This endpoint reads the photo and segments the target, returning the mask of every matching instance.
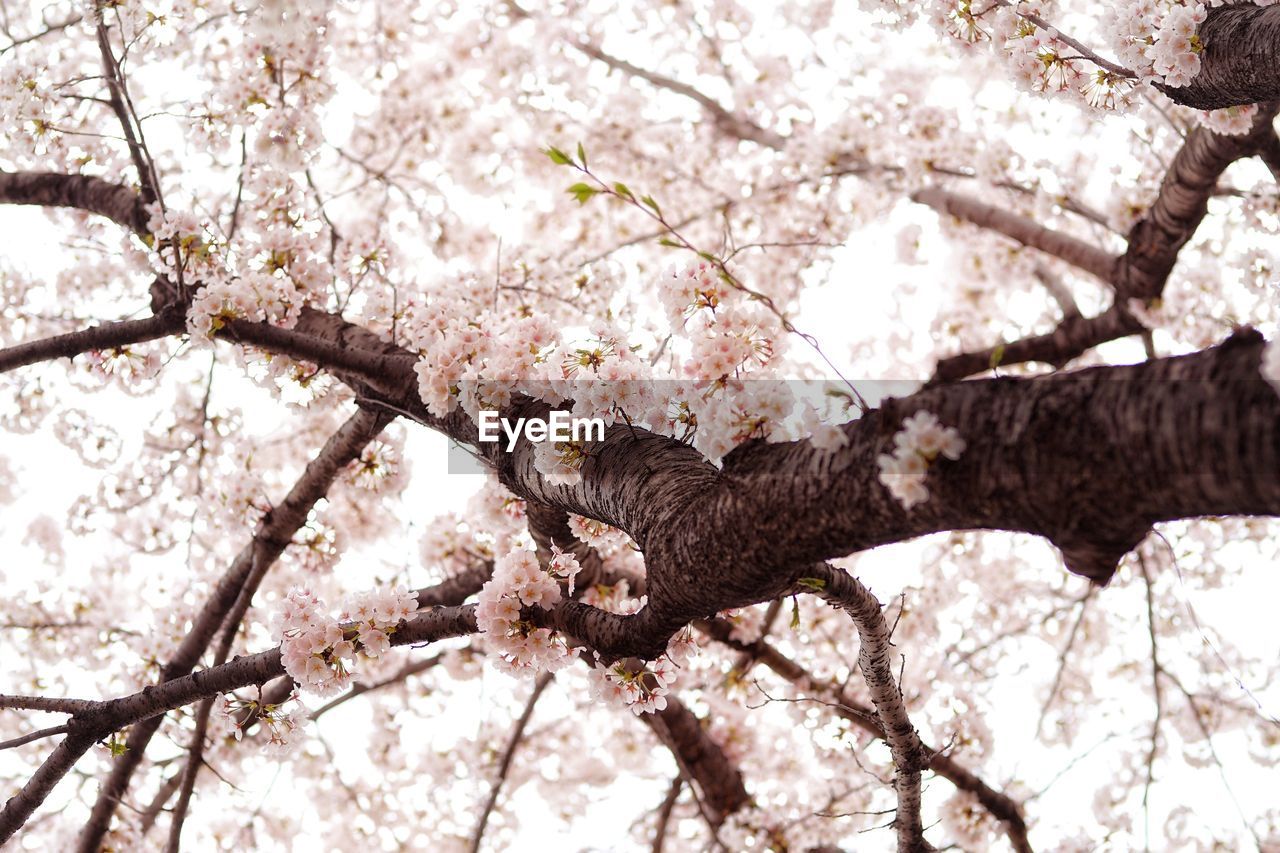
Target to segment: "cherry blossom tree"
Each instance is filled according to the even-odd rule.
[[[0,195],[6,226],[0,292],[3,542],[0,842],[22,849],[496,849],[570,843],[664,850],[1280,849],[1276,645],[1268,626],[1280,509],[1280,366],[1276,274],[1280,10],[1262,2],[952,0],[416,3],[393,0],[96,0],[18,3],[0,5]],[[487,412],[513,424],[549,420],[553,411],[603,423],[603,437],[483,441]]]

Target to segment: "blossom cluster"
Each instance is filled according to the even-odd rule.
[[[597,584],[586,589],[580,599],[583,603],[614,614],[627,615],[638,612],[646,603],[647,597],[632,598],[630,594],[630,584],[625,578],[611,585]]]
[[[625,543],[627,538],[625,533],[603,522],[583,516],[570,513],[568,525],[571,532],[578,540],[599,550],[610,550]]]
[[[301,688],[321,696],[331,695],[345,689],[350,683],[358,653],[372,659],[390,650],[390,638],[400,623],[417,611],[416,595],[402,586],[392,588],[356,594],[346,603],[340,619],[331,615],[322,600],[305,588],[294,588],[286,595],[276,616],[281,642],[282,662],[286,671]]]
[[[958,460],[965,447],[965,442],[954,428],[942,426],[937,417],[927,411],[920,411],[904,420],[902,429],[894,436],[894,454],[881,454],[878,459],[880,481],[906,510],[927,500],[930,494],[925,483],[928,468],[940,455],[952,460]]]
[[[1203,46],[1197,32],[1211,7],[1222,6],[1226,0],[1209,0],[1206,4],[1179,0],[1133,0],[1112,5],[1109,31],[1118,66],[1078,48],[1046,20],[1055,9],[1039,0],[1020,0],[1010,3],[975,4],[968,0],[944,0],[930,5],[933,26],[969,47],[989,40],[1009,64],[1018,85],[1040,93],[1077,95],[1094,108],[1113,110],[1131,105],[1136,83],[1158,82],[1171,87],[1186,87],[1200,71]],[[1271,5],[1276,0],[1255,0],[1256,5]]]
[[[538,626],[524,617],[523,610],[530,607],[550,610],[562,599],[559,581],[566,581],[572,589],[573,579],[581,568],[572,554],[556,550],[544,571],[535,552],[517,547],[495,561],[493,576],[484,586],[479,595],[476,613],[477,625],[500,660],[512,671],[554,671],[569,663],[568,650],[563,638],[556,631]]]
[[[408,325],[408,336],[421,355],[416,367],[420,397],[433,415],[444,417],[461,402],[474,419],[481,408],[499,409],[510,402],[518,380],[552,380],[561,378],[550,363],[547,354],[559,341],[558,334],[546,316],[510,318],[492,311],[476,312],[472,306],[460,305],[447,300],[419,308]]]
[[[730,297],[731,289],[727,282],[710,263],[704,261],[698,264],[682,267],[670,266],[659,279],[658,297],[672,326],[680,326],[687,317],[704,308],[713,312]]]
[[[1248,104],[1207,111],[1200,111],[1197,115],[1200,124],[1215,133],[1226,135],[1242,135],[1248,133],[1251,129],[1258,110],[1258,104]]]
[[[284,702],[277,704],[263,703],[257,700],[243,700],[232,694],[222,696],[217,705],[216,724],[228,735],[239,741],[243,739],[244,727],[251,719],[263,726],[268,736],[268,741],[263,747],[264,752],[279,756],[291,754],[298,744],[295,732],[303,727],[309,719],[305,708],[298,703],[299,695],[296,689]],[[284,705],[295,703],[288,711],[284,710]]]
[[[482,410],[501,410],[521,394],[555,406],[572,400],[572,418],[598,418],[608,425],[622,422],[689,441],[714,463],[739,444],[758,437],[776,441],[813,437],[815,445],[826,448],[842,446],[845,437],[806,407],[796,412],[796,401],[775,383],[749,383],[747,379],[767,378],[785,337],[782,318],[709,260],[690,265],[669,267],[658,277],[656,295],[671,325],[670,340],[648,359],[624,343],[627,333],[609,322],[595,324],[585,342],[563,340],[545,315],[515,316],[470,305],[464,310],[450,299],[411,307],[404,325],[408,340],[421,356],[415,366],[419,395],[432,414],[443,417],[459,406],[476,420]],[[556,486],[580,483],[582,463],[591,455],[590,441],[546,441],[535,444],[533,464],[547,482]],[[666,352],[665,368],[656,362]]]
[[[591,696],[619,707],[630,709],[634,714],[653,713],[667,708],[667,696],[681,669],[698,649],[690,631],[686,628],[672,638],[665,653],[655,660],[637,668],[621,660],[608,666],[598,665],[591,670],[589,684]]]
[[[400,460],[397,450],[385,442],[372,442],[362,452],[358,460],[351,464],[351,478],[355,485],[369,491],[378,491],[385,483],[399,472]]]
[[[195,341],[206,341],[230,320],[249,319],[289,328],[295,325],[305,303],[328,284],[330,266],[315,252],[311,238],[289,227],[276,227],[262,232],[253,238],[240,238],[235,249],[213,238],[211,230],[190,213],[152,206],[148,225],[157,249],[151,256],[157,272],[195,292],[187,316],[187,330]],[[272,201],[292,208],[294,191],[285,177],[263,171],[252,187]]]
[[[92,350],[82,355],[90,374],[102,379],[116,378],[125,391],[144,380],[154,378],[159,372],[163,363],[161,353],[154,347],[144,349],[139,347],[127,345],[103,350]]]
[[[673,328],[686,333],[692,345],[691,357],[682,365],[685,377],[718,380],[728,377],[738,378],[751,367],[766,365],[774,357],[774,345],[781,331],[778,320],[759,306],[749,303],[742,291],[733,287],[721,269],[706,260],[690,266],[669,266],[659,278],[658,297]]]
[[[536,445],[534,451],[534,467],[549,485],[575,485],[581,482],[581,466],[589,454],[586,443],[581,441],[547,441]]]
[[[1116,20],[1119,37],[1120,59],[1147,78],[1160,77],[1168,86],[1181,87],[1186,85],[1199,73],[1201,45],[1196,31],[1208,12],[1202,4],[1186,5],[1179,4],[1167,7],[1162,17],[1156,4],[1144,3],[1122,6]]]

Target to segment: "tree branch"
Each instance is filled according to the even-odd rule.
[[[711,118],[718,129],[734,138],[752,141],[765,147],[780,150],[786,146],[786,138],[733,113],[716,101],[695,88],[665,75],[645,69],[606,53],[593,43],[584,40],[577,42],[571,42],[571,46],[586,55],[630,76],[643,80],[657,87],[685,97],[700,105]]]
[[[897,833],[899,853],[916,853],[934,849],[925,839],[921,813],[921,771],[928,766],[928,753],[909,718],[901,692],[892,670],[890,632],[882,613],[880,603],[866,587],[846,572],[823,564],[817,564],[806,570],[822,584],[813,593],[850,616],[859,635],[859,667],[870,692],[878,720],[890,749],[895,767],[894,784],[898,805],[893,825]]]
[[[1176,103],[1205,110],[1262,102],[1280,98],[1280,9],[1244,3],[1209,9],[1197,32],[1203,48],[1200,54],[1201,69],[1186,87],[1177,88],[1157,84],[1157,88]]]
[[[544,672],[537,676],[530,696],[521,715],[515,723],[501,758],[486,801],[473,832],[469,848],[472,853],[478,853],[488,820],[494,808],[518,747],[536,704],[545,689],[554,680],[554,673]]]
[[[57,783],[95,742],[111,733],[200,700],[252,685],[264,683],[285,674],[278,647],[145,688],[134,694],[94,703],[92,707],[73,716],[67,736],[22,788],[0,811],[0,844],[6,842],[17,832]],[[477,631],[474,605],[451,608],[433,608],[402,624],[391,637],[391,646],[410,645],[470,634]]]
[[[0,742],[0,750],[8,749],[18,747],[35,741],[43,738],[65,733],[69,730],[67,725],[59,725],[38,730],[23,736]]]
[[[362,398],[402,413],[470,447],[492,466],[505,486],[522,498],[604,521],[628,533],[647,556],[649,605],[634,616],[620,616],[566,600],[552,612],[553,625],[609,656],[651,659],[662,652],[670,635],[693,619],[777,597],[789,589],[796,567],[940,530],[984,528],[1036,533],[1058,545],[1070,569],[1103,584],[1154,521],[1210,515],[1280,515],[1280,479],[1272,475],[1280,400],[1259,376],[1261,336],[1244,331],[1223,345],[1192,355],[1061,375],[947,384],[893,401],[844,427],[849,445],[830,454],[807,443],[750,443],[732,451],[719,471],[693,449],[671,438],[617,424],[594,446],[577,485],[549,485],[536,470],[532,443],[521,440],[509,454],[496,443],[479,442],[476,427],[460,408],[441,419],[424,410],[409,358],[387,359],[385,370],[369,374],[338,373]],[[942,464],[929,478],[934,498],[907,513],[878,482],[876,461],[905,416],[925,408],[957,427],[970,446],[960,462]],[[303,312],[299,333],[373,352],[400,351],[335,315]],[[502,416],[547,418],[548,405],[519,397]]]
[[[18,204],[75,208],[103,216],[140,235],[148,234],[146,225],[149,217],[145,210],[145,204],[134,189],[93,176],[43,172],[9,172],[0,170],[0,203]]]
[[[971,351],[941,359],[928,385],[954,381],[1001,366],[1041,361],[1059,369],[1088,350],[1103,343],[1143,331],[1144,327],[1124,305],[1116,303],[1097,316],[1087,317],[1077,314],[1065,317],[1051,333],[1022,339],[983,350]]]
[[[1028,220],[1011,220],[996,209],[985,210],[979,203],[969,199],[959,209],[967,221],[995,230],[1057,256],[1097,276],[1113,287],[1116,294],[1112,307],[1095,317],[1085,318],[1067,313],[1053,332],[978,351],[964,353],[940,360],[930,384],[952,381],[1002,365],[1039,361],[1059,368],[1098,344],[1145,331],[1142,325],[1127,308],[1128,298],[1158,299],[1184,245],[1191,239],[1207,212],[1208,201],[1227,167],[1236,160],[1257,153],[1266,159],[1276,137],[1271,125],[1277,105],[1268,103],[1261,108],[1250,133],[1241,136],[1219,135],[1197,126],[1187,136],[1162,181],[1157,197],[1145,215],[1131,228],[1125,253],[1110,260],[1110,274],[1101,276],[1106,264],[1091,253],[1088,268],[1053,250],[1056,243],[1043,237],[1038,226]]]
[[[19,344],[0,350],[0,373],[43,361],[66,357],[71,358],[88,351],[114,349],[177,334],[183,330],[185,323],[181,311],[169,310],[157,315],[141,319],[107,323],[60,335]]]
[[[417,590],[417,603],[420,608],[457,606],[479,591],[492,574],[492,563],[481,563],[441,583]],[[401,671],[386,681],[372,684],[357,683],[350,692],[333,700],[311,714],[312,719],[357,695],[387,686],[433,666],[439,660],[437,656],[426,660],[406,665]],[[268,685],[259,698],[259,705],[279,705],[286,701],[296,688],[292,678],[286,676]],[[241,730],[247,734],[261,717],[257,712],[247,712],[239,722]]]
[[[929,187],[911,194],[911,200],[931,207],[941,213],[1002,234],[1028,247],[1037,249],[1058,258],[1107,283],[1114,283],[1116,258],[1092,244],[1066,234],[1046,228],[1025,217],[970,197],[937,187]]]
[[[665,845],[667,830],[671,815],[684,783],[682,774],[677,774],[673,779],[663,800],[657,811],[657,817],[651,849],[651,853],[662,853]]]
[[[11,709],[32,710],[57,713],[77,714],[95,705],[94,701],[51,697],[0,695],[0,709]]]
[[[1199,126],[1191,130],[1170,165],[1151,208],[1130,230],[1127,249],[1118,260],[1114,282],[1118,299],[1137,298],[1149,300],[1159,296],[1182,248],[1191,239],[1207,212],[1208,202],[1227,167],[1237,160],[1257,153],[1262,149],[1277,111],[1275,102],[1260,105],[1250,132],[1240,135],[1220,135]]]
[[[833,709],[835,714],[882,741],[886,735],[873,709],[864,705],[846,693],[841,685],[823,682],[771,644],[761,641],[744,645],[732,639],[732,627],[721,619],[697,623],[699,628],[718,642],[743,651],[797,688],[824,696],[823,704]],[[1018,853],[1033,853],[1027,838],[1027,829],[1021,807],[1011,798],[987,784],[948,753],[940,752],[926,745],[929,769],[952,783],[956,788],[973,794],[982,806],[1001,822],[1013,848]]]
[[[677,761],[690,777],[691,783],[696,782],[704,804],[710,812],[708,818],[715,830],[726,818],[746,805],[750,799],[740,769],[728,758],[719,744],[711,738],[698,716],[674,695],[667,695],[667,707],[652,714],[641,714],[640,718],[674,754]]]
[[[251,542],[245,546],[212,591],[208,600],[174,654],[161,670],[160,682],[170,681],[190,673],[235,605],[255,566],[263,571],[273,563],[290,543],[295,532],[303,526],[312,505],[327,493],[337,475],[347,464],[357,458],[367,444],[385,425],[385,417],[361,410],[354,415],[330,438],[281,503],[272,508],[262,521]],[[162,723],[163,717],[156,717],[130,730],[125,752],[116,759],[81,834],[77,849],[83,853],[96,853],[117,806],[144,755],[146,747]]]

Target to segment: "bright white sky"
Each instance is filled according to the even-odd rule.
[[[929,327],[941,289],[947,287],[949,253],[939,250],[931,212],[903,206],[889,223],[855,234],[836,255],[829,279],[805,293],[795,325],[821,340],[824,350],[849,377],[859,376],[848,345],[873,334],[889,308],[911,291],[911,314],[922,328]],[[40,556],[21,544],[32,518],[44,514],[62,520],[74,499],[93,490],[99,474],[79,464],[73,454],[47,434],[2,437],[4,454],[15,460],[22,496],[0,516],[0,579],[11,596],[30,573],[42,572]],[[1280,655],[1280,634],[1274,631],[1274,601],[1280,588],[1274,566],[1248,566],[1239,585],[1228,591],[1191,594],[1199,620],[1231,644],[1261,655]],[[538,839],[545,849],[610,849],[620,840],[619,815],[634,814],[634,797],[653,798],[653,784],[626,781],[613,787],[593,786],[589,793],[597,804],[571,833],[528,792],[508,789],[510,807],[521,812],[527,839]],[[418,525],[438,514],[460,507],[481,482],[479,478],[448,473],[444,438],[416,428],[410,430],[405,456],[413,465],[413,478],[404,497]],[[9,235],[3,250],[9,262],[25,266],[34,274],[53,273],[60,261],[59,247],[73,237],[32,210],[0,207],[0,234]],[[465,683],[442,715],[423,726],[422,735],[438,747],[477,733],[495,696],[509,696],[513,684],[507,676],[489,672],[480,682]],[[987,722],[1006,747],[1023,743],[1005,754],[1026,754],[1065,767],[1072,756],[1033,749],[1039,698],[1022,689],[1018,673],[1010,670],[1006,688],[998,698],[999,716]],[[1084,757],[1035,809],[1041,820],[1071,826],[1073,814],[1090,808],[1095,780],[1109,774],[1105,749],[1096,758]],[[910,543],[868,554],[857,562],[860,575],[885,602],[916,578],[922,546]],[[914,267],[897,262],[893,235],[907,221],[923,224],[925,263]],[[1274,798],[1274,778],[1232,779],[1237,796],[1248,813],[1257,813]],[[322,734],[364,729],[369,716],[367,707],[357,700],[323,720]],[[352,773],[372,772],[359,741],[330,737],[341,767]],[[1174,787],[1201,810],[1233,810],[1220,786],[1192,787]],[[114,394],[112,418],[129,447],[137,413],[147,406]],[[538,708],[535,722],[571,712],[563,693],[553,686]],[[287,413],[276,407],[243,405],[248,414],[288,430]],[[1137,360],[1142,352],[1130,341],[1104,347],[1105,356],[1118,361]],[[1061,571],[1048,547],[1030,547],[1020,558],[1043,560],[1045,572]],[[287,772],[279,778],[247,781],[278,798],[287,788]],[[1280,714],[1280,691],[1259,692],[1272,716]],[[69,571],[90,557],[73,543],[68,548]],[[1137,602],[1103,594],[1102,607],[1132,607]],[[1051,159],[1064,157],[1072,141],[1064,139],[1062,152],[1044,152]],[[1122,118],[1113,119],[1118,136],[1130,132]],[[37,371],[63,371],[66,363],[26,369]],[[104,397],[87,398],[85,408],[101,405]],[[943,83],[935,94],[941,100],[951,95]],[[510,229],[512,223],[498,221],[494,230]],[[310,842],[299,842],[294,849],[307,850]],[[1002,775],[986,767],[983,775]]]

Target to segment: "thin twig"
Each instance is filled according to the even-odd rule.
[[[469,848],[472,853],[478,853],[486,826],[511,766],[515,753],[522,739],[526,727],[532,715],[535,705],[545,689],[554,680],[554,673],[544,672],[537,677],[531,694],[521,715],[515,723],[503,753],[485,805],[474,829]]]

